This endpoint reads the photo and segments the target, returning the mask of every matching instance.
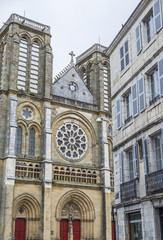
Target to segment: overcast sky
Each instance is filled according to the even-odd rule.
[[[69,53],[73,50],[77,57],[78,56],[94,44],[99,42],[103,45],[108,47],[111,42],[121,28],[121,27],[127,20],[140,1],[141,0],[0,0],[0,28],[12,13],[16,13],[24,17],[24,10],[26,17],[39,22],[50,26],[51,28],[52,41],[51,43],[54,57],[53,62],[53,77],[57,74],[70,63],[70,57]]]

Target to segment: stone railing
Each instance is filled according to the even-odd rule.
[[[98,109],[97,105],[90,104],[74,100],[58,96],[52,95],[52,100],[55,102],[64,104],[68,105],[72,105],[80,108],[83,108],[95,111],[99,110]]]
[[[163,193],[163,169],[162,168],[161,170],[154,172],[145,176],[146,184],[146,189],[147,195],[149,195],[157,193]]]
[[[29,27],[35,30],[40,31],[45,33],[50,34],[50,27],[29,19],[16,14],[12,14],[5,24],[4,24],[0,30],[0,34],[5,30],[8,25],[9,24],[13,22],[16,23],[21,24],[21,25]]]
[[[122,183],[120,186],[121,200],[122,202],[131,200],[135,198],[137,198],[137,196],[136,183],[137,179],[134,179],[128,182]]]
[[[18,163],[16,164],[15,177],[17,179],[40,179],[41,168],[39,164],[31,164],[31,163],[27,165],[26,163]]]
[[[54,182],[68,183],[77,184],[94,185],[98,184],[102,184],[101,179],[101,175],[100,171],[94,170],[89,170],[72,168],[68,167],[69,168],[54,166],[53,169],[53,178]]]

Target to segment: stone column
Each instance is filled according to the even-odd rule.
[[[109,119],[106,118],[101,116],[96,120],[101,124],[101,135],[102,153],[102,167],[103,165],[102,171],[104,188],[103,189],[103,232],[105,239],[111,239],[111,195],[110,176],[109,157],[109,145],[107,137],[107,124],[109,120]]]
[[[45,117],[44,120],[44,162],[43,160],[44,166],[44,172],[43,191],[43,239],[50,239],[51,235],[51,201],[52,181],[52,166],[51,149],[52,139],[51,120],[51,107],[50,103],[45,103],[44,108]]]
[[[15,235],[12,233],[13,215],[13,205],[14,195],[15,175],[15,168],[16,164],[15,147],[16,135],[17,121],[17,97],[14,95],[10,95],[9,102],[10,100],[9,113],[9,120],[8,137],[8,141],[7,154],[5,168],[5,196],[4,223],[4,239],[8,239]]]

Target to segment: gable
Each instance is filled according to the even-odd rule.
[[[57,81],[53,84],[52,89],[52,95],[58,96],[74,100],[91,104],[93,104],[93,96],[90,92],[77,72],[74,66],[73,66]]]

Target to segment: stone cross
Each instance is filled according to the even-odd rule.
[[[71,55],[71,63],[73,63],[74,62],[73,57],[76,55],[72,52],[74,51],[72,51],[68,54]]]

